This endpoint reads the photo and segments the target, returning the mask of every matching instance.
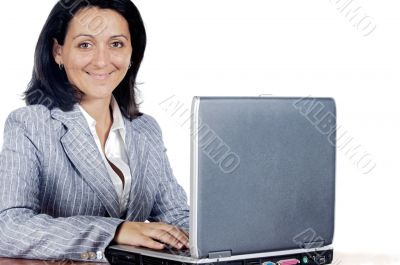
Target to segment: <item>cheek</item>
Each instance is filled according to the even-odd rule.
[[[69,60],[65,61],[65,65],[64,65],[67,76],[68,79],[71,84],[78,86],[84,81],[86,77],[86,73],[84,72],[85,66],[89,63],[91,59],[90,57],[86,55],[85,56],[79,55],[81,56],[77,56],[73,57],[71,56],[70,55]]]
[[[74,56],[72,53],[71,55],[68,59],[65,64],[65,67],[71,69],[69,70],[77,71],[81,70],[92,61],[92,55],[90,54],[81,54]]]
[[[112,57],[114,58],[112,59],[114,64],[121,68],[127,67],[129,65],[130,61],[130,56],[128,55],[123,55],[119,54]]]
[[[130,62],[131,56],[131,51],[129,50],[123,50],[125,51],[112,52],[111,55],[115,64],[118,64],[122,66],[128,66]]]

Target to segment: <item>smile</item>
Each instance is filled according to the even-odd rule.
[[[97,80],[104,80],[108,78],[113,72],[109,73],[95,73],[85,72],[93,78]]]

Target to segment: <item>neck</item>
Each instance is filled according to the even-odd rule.
[[[81,100],[80,104],[85,111],[96,121],[96,128],[102,128],[102,130],[106,129],[106,130],[110,128],[112,123],[112,118],[110,110],[111,97],[107,99],[95,99],[87,100],[83,99]]]

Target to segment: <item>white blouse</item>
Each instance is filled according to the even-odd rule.
[[[118,196],[120,204],[120,212],[122,213],[126,210],[129,197],[130,189],[132,180],[126,148],[125,137],[126,133],[125,126],[122,115],[117,102],[114,97],[112,97],[111,104],[113,115],[113,123],[105,143],[105,154],[103,153],[100,141],[96,131],[96,122],[79,104],[79,107],[87,122],[99,150],[104,163]],[[112,168],[107,160],[107,159],[112,163],[123,173],[124,179],[124,186],[121,179],[118,175]]]

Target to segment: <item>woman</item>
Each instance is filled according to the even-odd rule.
[[[33,76],[25,95],[27,106],[11,113],[6,121],[3,147],[0,157],[0,256],[47,259],[70,259],[77,260],[94,259],[105,262],[104,249],[110,244],[124,244],[161,249],[167,244],[179,249],[188,246],[188,209],[186,195],[173,176],[162,141],[160,128],[153,118],[139,112],[135,99],[134,87],[137,73],[143,57],[146,41],[144,26],[139,12],[130,0],[77,0],[73,1],[59,1],[52,10],[37,43]]]

